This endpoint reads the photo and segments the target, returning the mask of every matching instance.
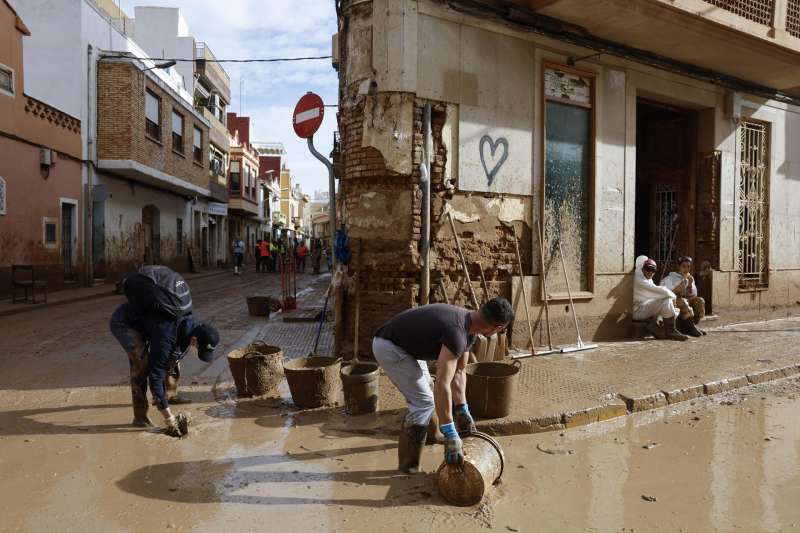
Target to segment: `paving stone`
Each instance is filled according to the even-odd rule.
[[[704,390],[705,394],[710,395],[716,394],[747,386],[749,383],[746,376],[738,376],[736,377],[713,381],[704,384]]]
[[[621,398],[625,401],[628,411],[633,412],[638,412],[658,408],[667,405],[667,398],[663,392],[660,391],[656,393],[637,396],[628,396],[624,394],[620,394]]]
[[[662,389],[662,392],[666,398],[668,404],[672,404],[690,400],[702,396],[704,393],[704,387],[702,384],[693,386],[685,387],[668,391]]]

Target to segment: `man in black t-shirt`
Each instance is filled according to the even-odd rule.
[[[514,319],[514,313],[508,300],[497,298],[489,301],[477,312],[445,304],[432,304],[404,311],[393,317],[376,332],[372,346],[375,357],[390,379],[405,397],[408,407],[408,413],[401,428],[398,452],[400,470],[407,473],[418,471],[422,451],[426,438],[428,425],[435,411],[441,424],[440,428],[445,437],[445,460],[450,464],[462,464],[464,458],[459,432],[473,432],[475,426],[466,401],[466,376],[464,371],[475,334],[492,335],[501,331]],[[432,390],[427,364],[431,360],[437,361],[436,384]]]

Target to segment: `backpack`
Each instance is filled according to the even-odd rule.
[[[144,266],[138,271],[127,276],[124,281],[124,290],[128,301],[138,314],[161,313],[177,318],[191,313],[192,307],[192,301],[189,287],[182,276],[166,266]]]

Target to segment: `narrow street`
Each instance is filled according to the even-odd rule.
[[[198,316],[219,326],[224,344],[211,365],[186,360],[181,390],[195,402],[181,410],[193,416],[190,436],[181,441],[131,427],[126,358],[107,330],[107,318],[123,297],[112,296],[0,318],[0,350],[8,355],[1,364],[0,470],[7,481],[0,490],[5,531],[140,531],[144,530],[211,531],[271,531],[296,531],[299,523],[308,531],[374,531],[376,520],[392,525],[391,531],[458,529],[462,531],[785,531],[800,526],[800,429],[795,422],[800,403],[800,381],[796,377],[569,430],[498,438],[506,453],[506,469],[501,482],[478,507],[462,509],[448,505],[438,496],[432,475],[403,476],[396,472],[396,437],[390,434],[348,431],[343,409],[299,411],[290,403],[284,381],[281,397],[233,401],[224,353],[257,337],[295,346],[286,353],[290,357],[306,354],[315,329],[313,323],[282,323],[279,313],[269,320],[248,317],[243,297],[254,292],[278,295],[279,277],[248,272],[244,276],[216,275],[191,281]],[[428,446],[423,457],[424,470],[433,472],[441,460],[441,446]],[[329,276],[300,276],[300,295],[329,282]],[[330,330],[326,328],[320,353],[330,349]]]

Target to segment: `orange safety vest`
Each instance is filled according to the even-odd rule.
[[[306,257],[308,252],[307,248],[303,245],[301,245],[300,247],[299,245],[297,252],[299,257],[302,258]]]
[[[262,241],[259,245],[260,255],[262,257],[270,257],[269,246],[269,245],[266,241]]]

